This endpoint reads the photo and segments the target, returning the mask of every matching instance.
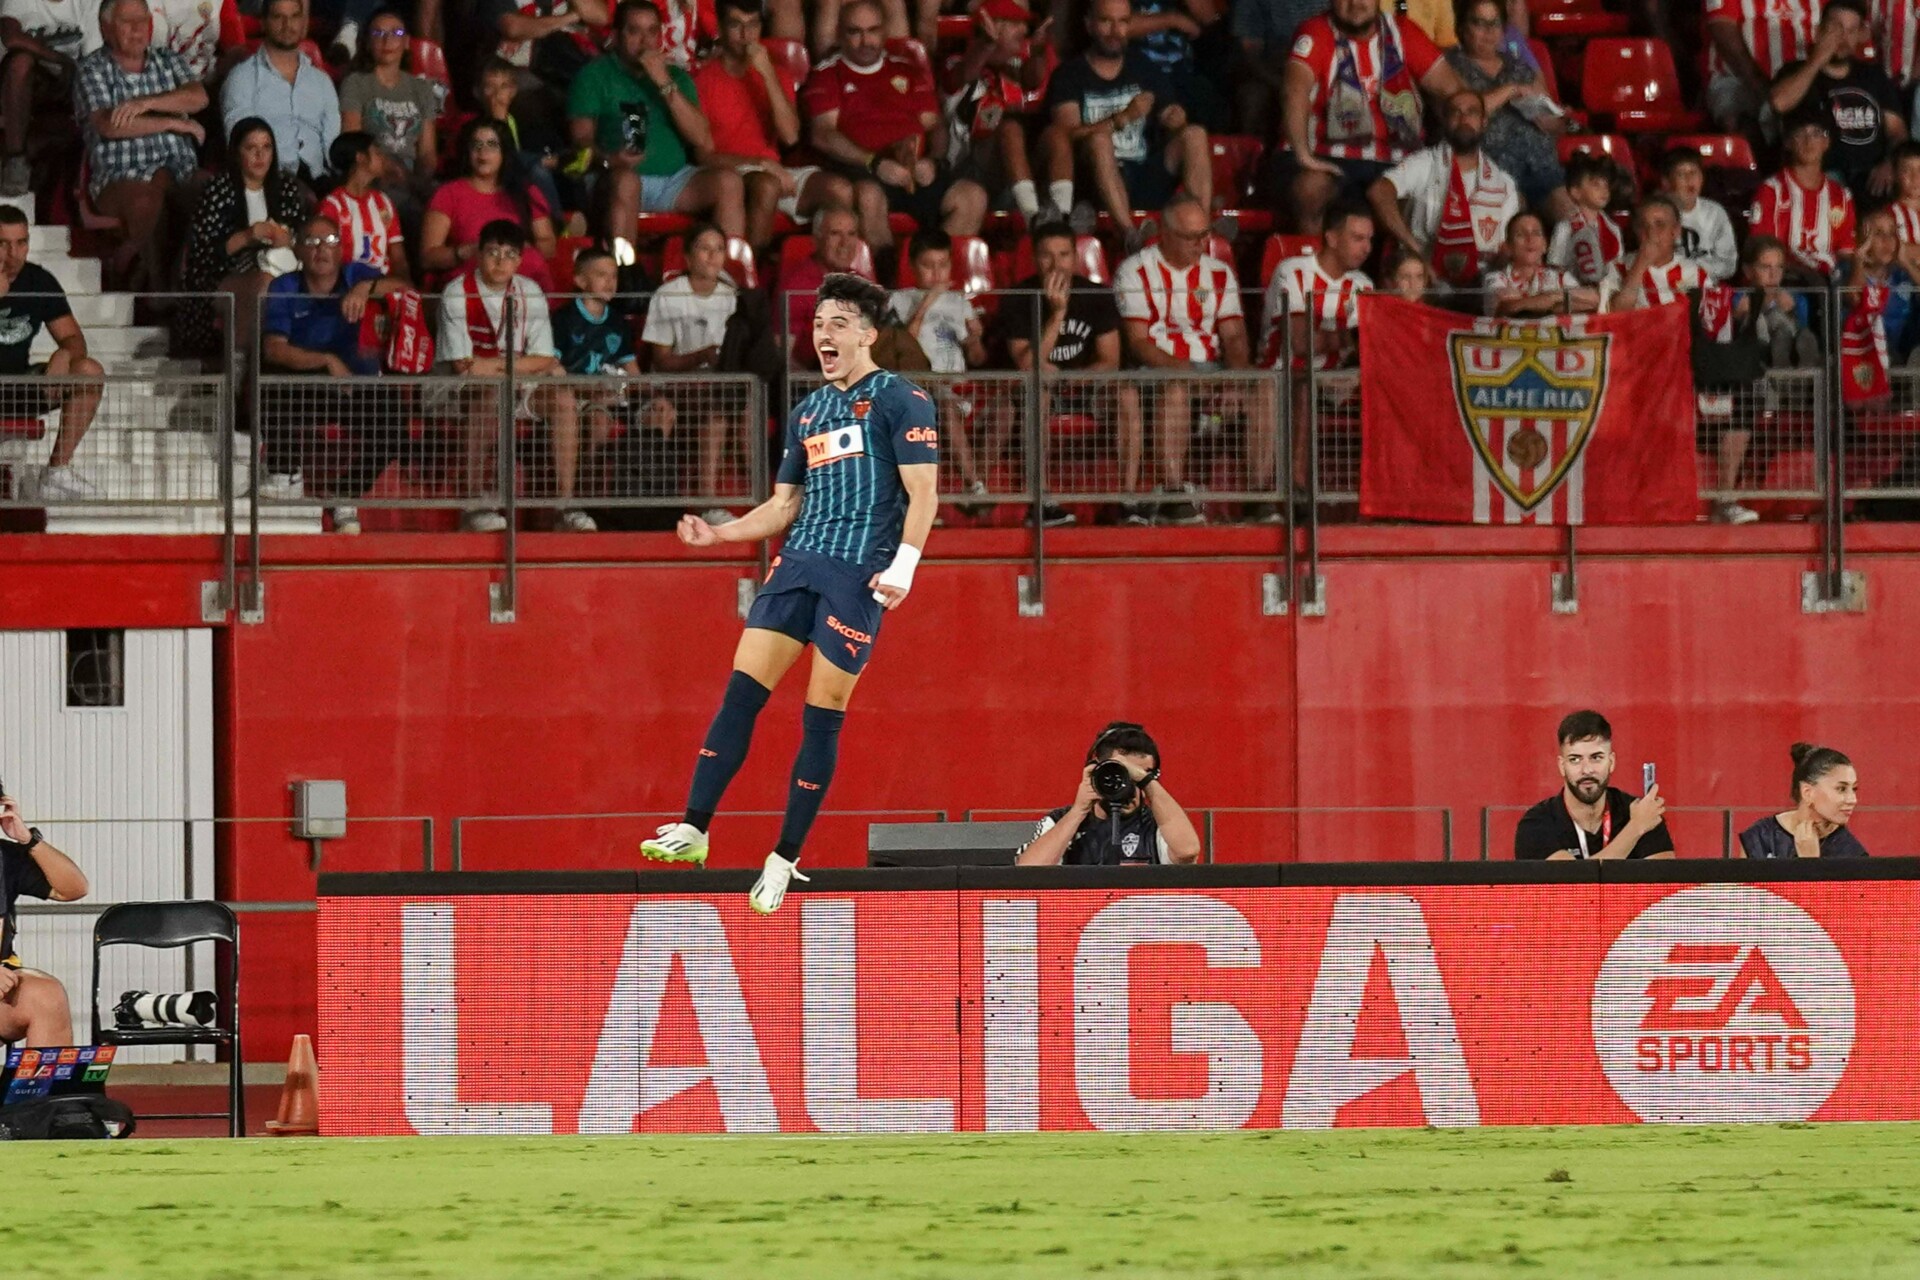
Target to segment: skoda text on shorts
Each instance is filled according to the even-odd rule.
[[[774,689],[809,644],[814,650],[803,713],[803,733],[779,840],[750,894],[750,906],[763,915],[778,909],[797,870],[800,851],[834,773],[839,731],[856,683],[871,658],[884,612],[904,603],[937,509],[938,440],[934,403],[925,391],[874,363],[871,350],[889,301],[885,290],[854,275],[832,274],[821,284],[812,335],[825,383],[791,413],[773,496],[744,517],[715,527],[696,515],[684,516],[677,532],[693,547],[786,537],[746,621],[725,694],[696,760],[685,816],[640,845],[644,857],[703,865],[708,853],[707,831],[724,792],[745,759],[755,720]]]

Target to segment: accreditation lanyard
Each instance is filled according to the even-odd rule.
[[[1569,816],[1574,825],[1582,859],[1586,859],[1592,856],[1588,848],[1588,834],[1571,812],[1569,807]],[[1610,805],[1603,807],[1603,816],[1600,837],[1600,845],[1603,850],[1611,842],[1612,820]]]

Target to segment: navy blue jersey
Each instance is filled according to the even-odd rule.
[[[789,532],[785,547],[842,561],[874,573],[889,564],[900,542],[908,498],[898,473],[899,466],[938,463],[938,436],[935,407],[928,393],[893,372],[875,370],[845,392],[828,383],[812,393],[791,413],[777,482],[805,486],[803,509]]]

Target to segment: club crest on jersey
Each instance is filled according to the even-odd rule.
[[[1611,335],[1571,332],[1552,325],[1486,326],[1449,335],[1451,374],[1462,425],[1489,478],[1522,510],[1531,511],[1558,490],[1589,444],[1605,392]],[[1554,444],[1554,427],[1564,424],[1564,445]],[[1529,471],[1532,483],[1522,482]]]
[[[802,443],[806,451],[808,469],[849,458],[864,456],[864,428],[858,425],[834,429],[804,438]]]
[[[852,414],[856,419],[865,420],[869,415],[871,408],[871,401],[862,399],[853,403],[851,407]]]

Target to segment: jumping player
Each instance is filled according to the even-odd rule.
[[[725,695],[697,759],[684,818],[641,844],[642,856],[663,861],[705,863],[708,828],[728,785],[747,756],[754,720],[808,643],[815,647],[803,714],[803,733],[779,840],[750,894],[750,907],[763,915],[778,910],[796,871],[800,852],[833,775],[845,709],[876,642],[883,612],[903,604],[936,514],[938,458],[936,407],[926,392],[875,364],[871,351],[890,303],[887,291],[855,275],[828,274],[819,289],[812,336],[825,382],[792,412],[772,498],[740,519],[715,527],[695,515],[683,516],[677,533],[690,546],[761,541],[792,528],[746,620]]]

